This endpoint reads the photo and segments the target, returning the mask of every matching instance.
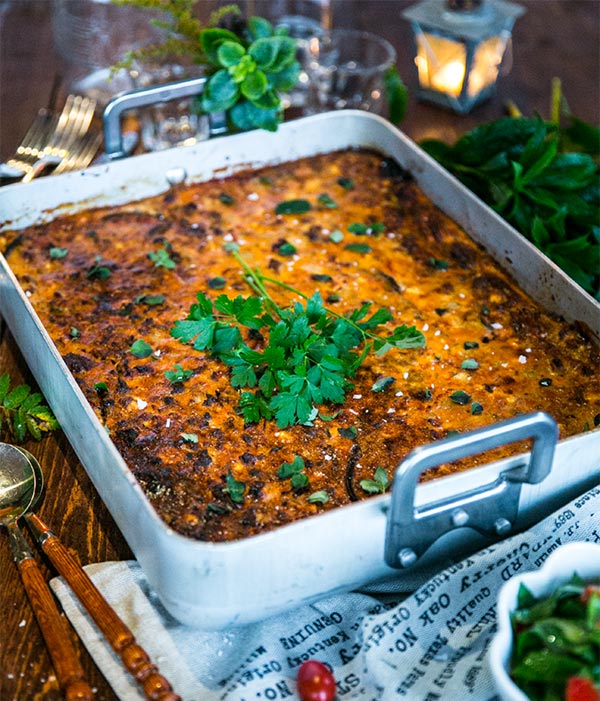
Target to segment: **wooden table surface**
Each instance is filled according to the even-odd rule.
[[[403,129],[416,140],[434,135],[451,141],[476,124],[502,116],[507,99],[515,101],[524,113],[548,116],[550,81],[555,76],[562,78],[564,93],[573,112],[581,118],[600,124],[599,65],[600,2],[596,0],[521,0],[527,13],[517,20],[513,33],[513,69],[500,79],[497,95],[464,117],[417,100],[411,31],[399,12],[412,3],[399,0],[336,0],[333,5],[333,25],[360,27],[381,34],[393,43],[398,53],[398,67],[410,91],[410,103]],[[56,75],[64,70],[54,52],[50,18],[52,3],[48,0],[0,0],[0,157],[4,160],[12,153],[39,108],[47,103]],[[29,439],[24,446],[39,458],[45,472],[46,492],[39,513],[82,564],[131,557],[131,552],[62,432],[58,431],[38,442]],[[53,701],[61,698],[48,655],[12,560],[6,536],[0,537],[0,700],[5,701]],[[2,324],[0,342],[0,373],[8,372],[13,382],[36,385],[9,331]],[[98,699],[114,701],[116,697],[73,632],[73,636],[85,671]],[[41,555],[44,576],[51,578],[55,574]],[[260,2],[254,3],[260,15]],[[5,433],[0,440],[10,440]]]

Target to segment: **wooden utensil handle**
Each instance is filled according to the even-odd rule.
[[[69,638],[69,634],[64,621],[61,617],[49,588],[41,573],[36,561],[30,557],[17,563],[25,589],[45,641],[56,672],[57,679],[67,701],[92,701],[93,693],[91,688],[84,678],[84,673],[78,659],[76,651]]]
[[[27,519],[41,546],[59,573],[69,585],[77,597],[84,606],[113,649],[121,658],[124,665],[140,685],[148,701],[181,701],[180,697],[175,693],[167,679],[161,675],[143,648],[137,643],[133,634],[106,600],[80,565],[56,536],[36,514],[28,514]]]

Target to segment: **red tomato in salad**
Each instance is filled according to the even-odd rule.
[[[336,683],[333,675],[327,667],[322,663],[316,660],[308,660],[301,665],[298,671],[297,678],[297,690],[302,701],[333,701],[336,695]]]
[[[600,692],[591,679],[582,677],[572,677],[567,681],[565,701],[600,701]]]
[[[600,585],[587,585],[581,595],[581,599],[583,603],[587,603],[592,596],[593,595],[600,596]]]

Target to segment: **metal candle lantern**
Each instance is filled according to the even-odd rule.
[[[425,0],[404,10],[403,16],[411,22],[416,44],[416,59],[419,82],[419,97],[450,108],[459,113],[467,113],[476,104],[489,97],[495,90],[497,78],[509,43],[514,22],[525,10],[520,5],[502,0]]]

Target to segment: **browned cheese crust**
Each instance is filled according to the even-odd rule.
[[[158,513],[175,530],[197,539],[221,541],[245,537],[370,496],[359,484],[383,465],[389,475],[413,447],[530,411],[545,410],[558,421],[562,438],[593,428],[600,412],[599,353],[584,332],[545,312],[470,238],[428,200],[410,177],[375,153],[348,150],[198,184],[179,186],[164,195],[123,206],[87,211],[17,232],[7,251],[9,263],[86,396]],[[222,248],[225,241],[236,241],[245,260],[310,295],[319,289],[328,306],[343,314],[366,302],[390,309],[396,325],[414,325],[426,335],[426,349],[391,351],[381,358],[370,356],[358,372],[344,405],[321,407],[331,420],[316,419],[313,425],[279,429],[274,421],[246,425],[236,409],[241,391],[230,386],[230,368],[170,336],[175,321],[185,318],[199,290],[212,297],[252,294],[236,261]],[[297,492],[276,474],[279,467],[297,456],[303,457],[310,485]],[[308,199],[313,208],[305,214],[276,215],[276,204],[296,198]],[[176,268],[157,267],[148,255],[167,244]],[[246,486],[242,504],[234,502],[225,488],[228,473]],[[347,229],[351,223],[384,223],[383,232],[357,236]],[[164,375],[178,364],[194,373],[185,383],[172,384]],[[140,360],[129,349],[139,338],[151,345],[154,355]],[[383,376],[396,378],[383,392],[372,392],[374,381]],[[322,489],[330,496],[325,504],[309,503],[308,496]],[[269,292],[285,307],[291,296],[274,286]],[[464,405],[455,403],[450,396],[461,389],[472,398]],[[367,243],[372,251],[362,254],[345,247],[353,243]],[[208,282],[219,275],[226,279],[223,290],[212,289]],[[89,275],[93,265],[110,269],[108,277]],[[294,256],[280,254],[284,241],[298,249]],[[338,206],[332,209],[317,200],[325,192]],[[165,295],[164,304],[148,305],[148,295]],[[456,467],[442,466],[425,477],[444,475]],[[51,247],[68,250],[62,259],[50,255]],[[465,360],[476,360],[476,370],[460,367]],[[342,187],[339,178],[352,178],[353,189]],[[491,460],[488,455],[469,461],[468,466]],[[333,231],[343,232],[343,241],[331,241]]]

